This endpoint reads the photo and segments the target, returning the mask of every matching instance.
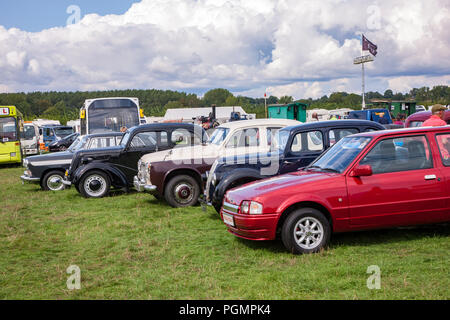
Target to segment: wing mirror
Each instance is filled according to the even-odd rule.
[[[373,174],[372,167],[369,165],[359,165],[351,171],[350,176],[351,177],[355,177],[370,176]]]

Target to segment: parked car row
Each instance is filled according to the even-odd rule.
[[[35,156],[27,157],[23,162],[25,169],[24,173],[21,178],[23,182],[30,182],[39,183],[43,190],[59,191],[64,189],[63,181],[65,172],[69,167],[77,151],[85,149],[89,150],[97,148],[115,146],[121,141],[123,134],[121,133],[109,133],[105,134],[97,134],[80,137],[79,135],[66,151],[54,153],[49,153]]]
[[[327,245],[332,233],[373,228],[450,221],[450,127],[389,130],[377,122],[365,120],[342,120],[305,123],[283,119],[261,119],[231,122],[219,125],[209,138],[203,127],[191,124],[174,123],[142,125],[128,129],[125,133],[114,133],[80,136],[65,152],[29,157],[24,161],[25,171],[21,177],[23,181],[40,183],[42,189],[56,191],[73,186],[85,198],[100,198],[106,196],[113,187],[128,192],[134,188],[140,192],[147,192],[175,207],[193,206],[201,201],[203,208],[210,204],[216,209],[229,232],[239,237],[252,240],[272,240],[279,237],[291,253],[317,252]]]

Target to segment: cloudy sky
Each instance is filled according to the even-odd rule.
[[[450,1],[446,0],[373,0],[367,1],[353,0],[158,0],[16,0],[0,2],[0,92],[57,91],[124,89],[166,89],[203,94],[212,88],[225,88],[236,94],[262,98],[265,91],[275,96],[290,95],[296,98],[317,98],[335,91],[361,92],[361,66],[353,65],[353,59],[361,54],[360,33],[379,46],[375,61],[366,65],[366,91],[378,91],[382,93],[388,88],[404,93],[414,87],[431,86],[441,84],[450,85]]]

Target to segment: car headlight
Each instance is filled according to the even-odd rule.
[[[262,214],[263,208],[262,204],[259,203],[254,201],[243,201],[240,208],[240,212],[244,214],[252,214],[250,215]]]
[[[23,167],[24,167],[28,169],[29,161],[26,159],[24,159],[23,162]]]

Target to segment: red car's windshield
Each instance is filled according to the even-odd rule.
[[[345,137],[337,143],[310,165],[306,169],[317,169],[325,171],[329,171],[341,173],[345,170],[356,157],[367,145],[371,139],[370,137]]]

